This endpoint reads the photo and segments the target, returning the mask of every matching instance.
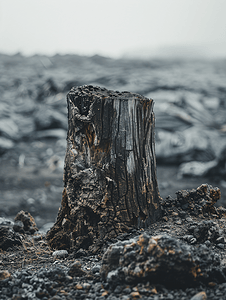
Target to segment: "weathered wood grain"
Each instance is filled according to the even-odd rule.
[[[157,182],[154,137],[154,124],[153,101],[137,94],[126,92],[116,92],[93,86],[84,86],[71,89],[67,96],[68,114],[68,123],[67,146],[64,170],[64,188],[61,206],[56,223],[46,236],[53,248],[87,247],[96,240],[115,236],[120,232],[127,231],[131,226],[146,227],[160,218],[161,214],[159,202],[160,197]]]

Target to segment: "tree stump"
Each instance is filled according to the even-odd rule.
[[[156,161],[155,157],[153,100],[148,99],[140,95],[128,92],[116,92],[103,88],[87,85],[80,87],[72,88],[67,96],[68,116],[67,148],[66,152],[64,171],[64,187],[61,205],[56,222],[47,234],[47,238],[51,247],[61,249],[67,249],[71,247],[79,247],[86,248],[95,241],[114,237],[121,232],[126,232],[133,226],[146,227],[160,218],[161,211],[159,202],[160,198],[156,175]]]

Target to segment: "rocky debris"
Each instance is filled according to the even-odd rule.
[[[82,265],[80,261],[75,261],[71,266],[68,272],[69,275],[71,276],[80,277],[85,276],[87,275],[87,271],[86,273],[83,269],[82,271],[82,267],[81,269]]]
[[[23,246],[21,250],[9,249],[1,253],[0,265],[3,271],[7,271],[7,276],[0,281],[1,299],[58,299],[147,299],[151,300],[170,299],[174,300],[189,299],[205,299],[205,294],[208,300],[223,299],[226,290],[224,250],[214,246],[212,242],[208,245],[199,242],[199,238],[196,244],[192,245],[183,240],[184,232],[192,233],[192,221],[182,221],[181,227],[177,225],[169,219],[168,223],[161,221],[152,225],[150,229],[141,231],[134,229],[127,233],[121,234],[116,239],[108,241],[108,249],[105,243],[100,251],[95,254],[89,249],[69,253],[66,257],[54,255],[45,242],[45,235],[33,235],[23,234]],[[209,228],[219,228],[225,231],[220,235],[225,236],[226,222],[223,216],[221,220],[217,218]],[[79,260],[75,258],[78,254]],[[193,217],[196,221],[200,220]]]
[[[23,242],[23,238],[21,234],[34,234],[38,229],[34,220],[30,213],[22,211],[20,211],[15,218],[15,222],[14,222],[9,219],[4,218],[0,218],[0,249],[5,250],[12,248],[15,246],[19,246],[24,245]]]
[[[0,249],[5,250],[6,250],[15,246],[19,246],[22,245],[22,240],[19,234],[13,231],[11,228],[7,227],[0,227]]]
[[[7,278],[11,277],[11,274],[6,270],[1,270],[0,273],[0,281],[3,280],[7,279]]]
[[[168,235],[156,236],[151,236],[143,234],[136,238],[128,240],[111,245],[105,253],[103,257],[103,265],[101,271],[102,277],[110,284],[116,285],[121,281],[128,283],[147,281],[151,283],[159,283],[172,288],[179,287],[187,287],[196,285],[201,282],[206,284],[214,280],[220,283],[226,281],[226,267],[220,265],[220,258],[216,256],[204,244],[197,247],[190,246],[183,242]]]
[[[177,200],[168,199],[164,202],[171,201],[171,205],[165,205],[164,210],[169,210],[168,221],[158,221],[140,235],[140,230],[134,228],[128,232],[119,235],[117,239],[107,240],[96,248],[100,249],[96,252],[95,245],[86,250],[82,249],[76,250],[72,248],[70,252],[63,250],[52,252],[47,245],[44,234],[30,235],[30,231],[26,231],[20,236],[12,228],[25,226],[22,221],[13,222],[4,218],[1,221],[1,229],[7,229],[5,236],[9,237],[9,231],[20,237],[20,243],[16,245],[14,236],[14,244],[1,249],[5,252],[2,262],[4,270],[9,272],[11,276],[2,280],[0,286],[3,293],[2,300],[11,297],[27,297],[27,299],[62,297],[66,299],[83,297],[87,299],[95,297],[103,297],[107,299],[125,297],[121,299],[131,298],[158,299],[190,299],[201,291],[206,293],[209,299],[218,299],[226,290],[226,268],[224,256],[224,251],[226,227],[225,214],[213,209],[216,202],[220,196],[220,190],[204,184],[198,188],[191,191],[183,191],[177,192]],[[208,209],[204,208],[204,214],[199,212],[192,214],[193,208],[192,204],[199,203],[201,198],[205,199]],[[16,261],[17,249],[21,244],[23,257]],[[188,203],[186,214],[180,209],[180,205]],[[19,215],[28,217],[28,213],[20,212]],[[204,293],[197,295],[198,299],[204,297]],[[49,266],[43,270],[41,266]],[[12,291],[11,286],[17,287]],[[10,263],[11,256],[14,263]],[[16,269],[21,270],[15,273]]]
[[[15,220],[14,230],[16,231],[29,233],[30,234],[34,234],[38,229],[37,227],[34,219],[29,212],[25,212],[22,210],[16,215]],[[23,224],[23,226],[21,225]],[[21,223],[22,221],[22,224]]]
[[[218,187],[214,188],[210,185],[206,184],[203,184],[196,189],[189,190],[180,190],[176,192],[177,197],[178,198],[174,199],[170,196],[166,198],[166,199],[162,201],[163,214],[164,214],[166,218],[171,215],[177,216],[178,215],[185,218],[188,214],[194,216],[203,216],[205,217],[209,215],[216,218],[220,217],[222,213],[225,213],[223,208],[216,208],[215,206],[216,202],[220,199],[221,195],[220,189]]]
[[[204,243],[207,245],[211,243],[218,245],[222,244],[224,249],[224,247],[225,241],[223,229],[220,228],[218,224],[211,220],[207,220],[209,221],[194,222],[190,223],[188,227],[188,232],[192,235],[188,236],[184,236],[184,239],[188,239],[194,243],[198,242],[200,243]]]

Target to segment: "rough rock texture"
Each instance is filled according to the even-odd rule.
[[[86,248],[96,239],[102,239],[115,236],[119,233],[127,231],[130,226],[146,227],[160,218],[161,212],[159,201],[160,197],[157,184],[154,142],[154,124],[153,101],[137,94],[126,92],[115,92],[102,88],[90,86],[81,86],[83,87],[72,88],[67,97],[68,109],[68,122],[67,147],[65,159],[64,176],[64,188],[61,206],[56,223],[47,235],[51,247],[61,249],[69,248],[74,246]]]
[[[195,216],[206,216],[210,215],[213,217],[219,217],[223,214],[225,214],[225,210],[223,207],[217,208],[214,206],[219,199],[220,199],[221,195],[220,189],[217,187],[213,187],[207,184],[203,184],[196,189],[188,190],[180,190],[176,192],[177,197],[174,199],[170,196],[166,198],[166,199],[162,201],[163,215],[164,213],[166,219],[169,215],[173,214],[178,214],[185,217],[188,213]]]
[[[16,224],[15,222],[14,228],[15,231],[20,231],[24,232],[24,231],[29,233],[32,234],[37,231],[38,231],[38,229],[37,227],[34,219],[29,212],[25,212],[22,210],[16,215],[15,220]],[[21,221],[23,226],[15,226]]]
[[[1,270],[0,273],[0,281],[3,280],[8,279],[6,278],[10,278],[11,274],[6,270]]]
[[[0,227],[0,249],[5,250],[14,246],[17,246],[22,245],[22,241],[20,236],[19,234],[14,232],[11,228],[7,227]]]
[[[84,249],[57,250],[53,252],[46,242],[44,234],[38,232],[32,235],[27,231],[20,235],[22,245],[13,245],[5,250],[1,249],[0,266],[0,283],[1,299],[82,299],[152,299],[199,300],[203,299],[214,300],[221,300],[225,298],[226,290],[226,267],[225,253],[226,217],[220,208],[208,213],[200,214],[195,209],[195,214],[191,215],[193,211],[191,204],[196,202],[195,197],[187,199],[190,204],[189,209],[186,211],[175,205],[176,200],[168,199],[166,203],[175,203],[164,208],[169,210],[167,222],[164,218],[152,224],[146,229],[133,228],[127,232],[119,234],[116,238],[103,240],[103,244],[97,252],[91,247]],[[13,223],[6,219],[2,219],[0,225],[7,229],[6,234],[14,229]],[[218,191],[217,187],[212,190]],[[191,191],[186,193],[192,195]]]
[[[108,283],[117,285],[121,281],[129,283],[143,281],[148,281],[152,283],[160,283],[172,288],[193,286],[201,282],[206,283],[213,281],[224,282],[226,278],[226,271],[225,266],[220,266],[220,258],[213,255],[206,245],[200,245],[196,247],[188,245],[184,242],[167,235],[150,236],[146,234],[143,234],[133,239],[118,242],[110,246],[103,256],[103,265],[101,270],[102,276]]]

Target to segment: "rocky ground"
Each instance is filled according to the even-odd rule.
[[[0,55],[0,204],[0,231],[1,256],[0,261],[0,299],[158,299],[225,299],[226,292],[225,267],[225,214],[223,209],[204,211],[202,200],[185,205],[176,191],[183,189],[195,189],[203,183],[219,187],[221,192],[221,198],[216,200],[215,207],[225,206],[226,180],[225,157],[226,91],[225,79],[226,67],[225,61],[162,61],[154,60],[149,62],[122,60],[113,60],[97,56],[91,58],[76,56],[57,56],[53,57],[37,56],[26,58],[20,55],[10,56]],[[67,118],[65,95],[73,85],[94,84],[117,90],[126,90],[154,98],[156,118],[156,152],[158,164],[157,172],[164,216],[162,220],[145,230],[133,228],[127,233],[103,244],[95,254],[90,248],[77,251],[57,252],[47,246],[45,234],[55,220],[60,204],[63,185],[63,167],[66,143]],[[23,222],[13,220],[21,210],[29,212],[33,217],[39,231],[25,230]],[[3,241],[6,236],[17,243],[4,248]],[[129,262],[123,254],[127,248]],[[187,252],[188,256],[181,257],[180,253]],[[128,268],[131,260],[136,264]],[[190,193],[188,199],[193,199]]]
[[[99,243],[98,247],[90,247],[73,251],[73,247],[68,250],[58,250],[50,249],[45,239],[45,232],[39,232],[32,215],[22,211],[17,214],[14,222],[2,218],[0,230],[1,264],[0,278],[1,294],[1,299],[121,299],[225,299],[226,289],[226,263],[225,256],[226,208],[215,208],[215,204],[220,197],[220,190],[207,185],[202,185],[198,188],[188,191],[178,191],[176,198],[168,197],[161,202],[162,207],[163,219],[146,229],[133,228],[114,239],[109,239]]]

